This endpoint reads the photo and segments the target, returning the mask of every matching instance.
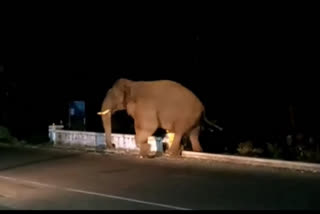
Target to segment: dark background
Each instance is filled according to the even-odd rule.
[[[87,131],[103,131],[100,117],[96,116],[106,92],[118,78],[128,78],[134,80],[146,80],[169,79],[177,81],[189,88],[202,100],[207,110],[208,117],[212,120],[217,119],[222,126],[233,135],[248,138],[255,136],[270,136],[279,134],[286,134],[291,131],[289,112],[289,105],[293,106],[297,128],[306,132],[318,133],[319,107],[317,100],[319,87],[316,73],[319,69],[318,57],[319,43],[319,34],[316,27],[314,16],[291,16],[275,17],[271,14],[261,16],[255,15],[219,16],[211,20],[192,19],[156,20],[145,17],[141,19],[127,18],[122,21],[93,14],[89,16],[58,16],[23,18],[10,22],[2,32],[0,64],[4,65],[4,72],[0,72],[1,92],[1,123],[7,125],[15,135],[22,138],[29,135],[46,135],[49,124],[63,120],[66,126],[68,115],[68,103],[73,100],[82,100],[86,101]]]

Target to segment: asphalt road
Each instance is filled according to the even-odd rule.
[[[305,173],[294,171],[236,165],[231,165],[200,160],[172,159],[165,158],[149,159],[140,159],[134,156],[114,155],[107,155],[79,152],[62,152],[19,148],[0,147],[0,209],[28,209],[55,210],[68,209],[85,210],[89,209],[120,210],[133,210],[142,209],[151,210],[190,209],[194,210],[211,209],[239,210],[302,209],[320,209],[319,197],[320,193],[320,174]]]

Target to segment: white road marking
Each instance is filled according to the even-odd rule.
[[[57,189],[70,192],[74,192],[84,194],[93,195],[102,197],[115,199],[132,202],[149,205],[161,207],[178,210],[192,210],[188,208],[186,208],[158,203],[140,200],[124,197],[106,194],[101,193],[93,192],[77,189],[64,187],[60,187],[55,185],[48,184],[32,181],[22,179],[18,179],[13,177],[1,176],[0,174],[0,179],[8,180],[13,182],[20,183],[25,183],[32,184],[38,186],[54,189]]]

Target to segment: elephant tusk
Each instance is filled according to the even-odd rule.
[[[96,114],[100,115],[104,115],[110,112],[110,109],[108,109],[102,112],[99,112]]]

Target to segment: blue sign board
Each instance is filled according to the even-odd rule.
[[[80,130],[84,130],[85,126],[85,102],[83,101],[74,101],[70,103],[69,108],[69,120],[70,128],[73,129]]]

